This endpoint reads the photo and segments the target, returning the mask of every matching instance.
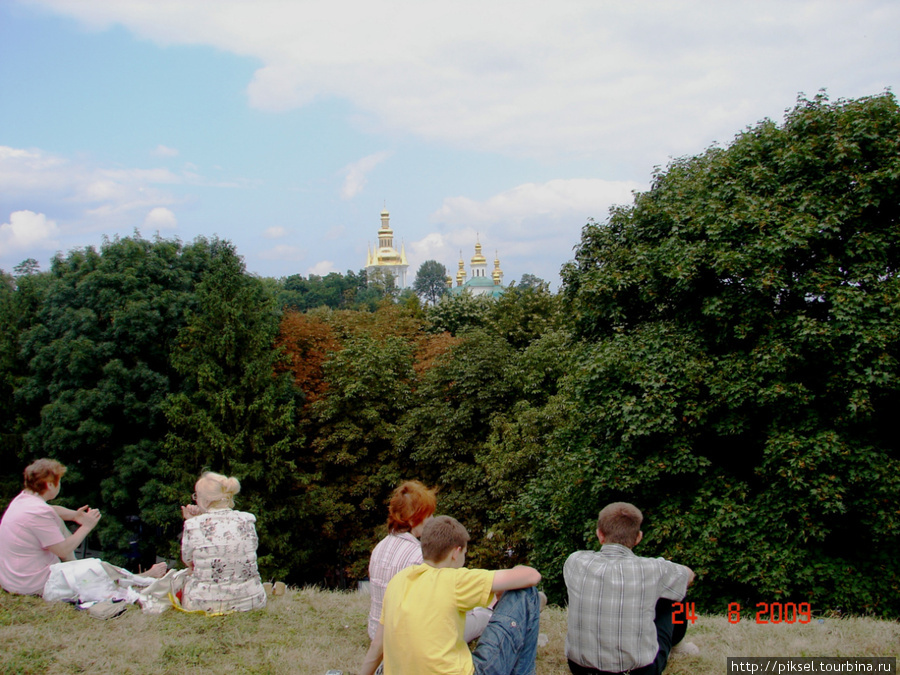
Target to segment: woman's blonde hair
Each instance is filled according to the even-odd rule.
[[[240,492],[240,482],[235,478],[208,471],[203,473],[195,485],[195,492],[203,508],[234,508],[234,496]]]

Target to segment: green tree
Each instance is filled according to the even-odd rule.
[[[389,270],[381,267],[377,267],[369,273],[367,288],[371,292],[380,300],[393,300],[398,297],[401,289],[397,285],[395,275]]]
[[[531,517],[519,502],[524,486],[534,479],[545,464],[551,439],[557,429],[565,427],[571,414],[569,398],[558,393],[558,385],[574,364],[575,349],[569,335],[562,331],[550,331],[534,340],[525,348],[514,353],[503,374],[510,390],[510,403],[496,409],[490,417],[489,431],[480,454],[490,497],[489,506],[492,516],[492,539],[502,544],[498,550],[506,554],[506,560],[496,557],[488,562],[501,566],[528,562],[531,550],[529,539]]]
[[[417,272],[415,280],[412,287],[415,293],[427,304],[435,305],[447,292],[447,286],[446,282],[447,272],[445,266],[434,260],[429,260],[422,263]]]
[[[450,332],[453,336],[470,329],[486,327],[490,320],[490,312],[493,299],[482,296],[473,296],[466,291],[458,295],[445,295],[437,304],[427,308],[425,316],[429,331],[433,333]]]
[[[33,259],[27,259],[14,268],[14,277],[0,270],[0,466],[5,467],[0,470],[0,508],[5,508],[7,502],[22,488],[22,469],[29,459],[24,440],[24,432],[39,419],[34,409],[17,401],[15,394],[28,372],[27,361],[21,352],[21,337],[39,321],[39,312],[48,280],[48,275],[40,273],[39,264]]]
[[[515,286],[516,288],[523,289],[540,289],[549,290],[549,283],[538,277],[529,273],[524,273],[519,282]]]
[[[260,280],[246,274],[243,262],[229,242],[213,241],[210,265],[196,289],[196,304],[179,333],[171,357],[172,366],[182,379],[182,387],[167,396],[163,409],[170,428],[165,442],[165,480],[147,484],[145,495],[164,495],[152,517],[161,526],[177,521],[177,504],[184,503],[201,471],[207,469],[238,477],[243,487],[239,507],[255,514],[260,542],[259,561],[262,574],[291,580],[298,564],[292,553],[299,546],[294,525],[305,517],[303,493],[307,479],[298,473],[295,461],[299,442],[295,421],[296,401],[289,374],[274,374],[284,357],[274,346],[280,322],[274,299]]]
[[[40,272],[40,266],[37,260],[33,258],[28,258],[20,263],[20,264],[14,267],[14,273],[16,277],[35,275]]]
[[[508,371],[513,360],[513,352],[506,341],[484,330],[471,330],[439,356],[419,380],[413,405],[403,419],[396,442],[401,453],[410,455],[420,479],[440,487],[440,509],[464,522],[473,538],[471,556],[474,565],[483,565],[503,557],[507,548],[506,543],[489,536],[492,524],[499,515],[485,465],[488,460],[487,442],[492,418],[510,407],[515,397]]]
[[[639,504],[647,517],[644,553],[668,556],[692,566],[700,577],[694,594],[707,609],[720,611],[726,602],[764,599],[812,602],[816,607],[900,617],[900,518],[895,505],[900,483],[900,445],[895,410],[900,398],[900,111],[891,93],[853,101],[800,100],[781,126],[767,120],[739,135],[730,146],[672,162],[630,206],[614,209],[607,224],[588,223],[573,261],[563,269],[563,291],[582,347],[561,386],[573,414],[555,434],[547,462],[521,502],[534,517],[533,552],[546,578],[556,582],[566,553],[590,544],[596,511],[606,502],[622,498]]]
[[[5,509],[7,502],[7,494],[12,495],[21,484],[19,449],[21,436],[17,432],[17,411],[14,395],[19,367],[18,349],[19,341],[18,319],[16,303],[15,281],[13,277],[0,270],[0,461],[5,468],[0,474],[0,508]]]
[[[546,333],[559,327],[562,321],[559,296],[550,293],[547,284],[523,286],[514,286],[507,289],[499,298],[492,300],[488,306],[488,326],[516,349],[522,349]]]
[[[18,384],[16,394],[20,411],[34,411],[39,417],[26,416],[28,457],[49,456],[57,458],[69,467],[62,499],[68,507],[86,504],[103,508],[104,516],[92,546],[100,545],[107,557],[124,562],[122,555],[130,550],[130,542],[140,536],[146,557],[153,558],[154,530],[137,531],[142,521],[142,505],[155,496],[141,494],[146,483],[155,475],[167,426],[159,404],[179,381],[169,366],[168,353],[192,301],[193,289],[208,259],[208,245],[203,241],[184,247],[177,241],[147,241],[137,236],[105,242],[99,251],[89,247],[55,259],[48,274],[29,274],[16,278],[22,303],[34,308],[30,326],[22,333],[21,348],[28,370]]]
[[[266,280],[274,285],[273,290],[276,296],[276,304],[279,308],[306,311],[322,307],[337,309],[366,308],[372,310],[382,295],[373,291],[369,291],[367,285],[367,272],[361,269],[358,273],[348,270],[345,275],[333,272],[323,277],[311,274],[307,279],[300,275],[293,275],[277,280]]]
[[[312,451],[306,460],[312,463],[316,479],[309,492],[316,534],[308,543],[309,561],[307,572],[310,582],[325,579],[330,585],[343,586],[350,580],[365,577],[370,552],[376,541],[376,529],[386,518],[385,501],[391,490],[403,480],[416,476],[413,469],[395,447],[399,421],[412,399],[412,345],[408,340],[389,334],[374,332],[347,337],[339,351],[323,364],[326,386],[325,394],[311,404],[312,420],[308,428]]]
[[[347,308],[366,309],[373,312],[378,299],[376,293],[368,288],[368,272],[364,269],[360,269],[356,274],[349,269],[345,275],[346,283],[346,287],[344,291],[345,302],[343,307]]]

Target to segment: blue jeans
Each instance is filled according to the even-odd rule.
[[[472,655],[476,675],[534,675],[539,630],[540,600],[536,587],[525,589],[506,591],[494,608],[492,617],[484,630]]]

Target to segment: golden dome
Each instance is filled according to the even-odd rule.
[[[486,265],[486,259],[482,253],[482,246],[478,240],[475,247],[475,255],[471,259],[471,265]]]

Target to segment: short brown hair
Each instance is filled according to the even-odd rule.
[[[24,471],[24,484],[25,488],[39,494],[43,493],[51,485],[56,485],[66,472],[66,467],[58,461],[46,458],[42,458],[35,461],[26,467]]]
[[[455,519],[449,516],[437,516],[427,522],[423,530],[421,541],[423,559],[437,563],[442,562],[453,549],[466,547],[470,537],[465,527]]]
[[[631,503],[617,502],[608,505],[600,511],[597,523],[597,528],[604,536],[607,543],[617,543],[631,548],[636,544],[638,535],[640,531],[643,518],[641,511]]]
[[[428,488],[418,480],[412,480],[403,483],[395,489],[391,496],[387,523],[389,531],[400,533],[410,531],[434,513],[436,508],[436,491]]]

